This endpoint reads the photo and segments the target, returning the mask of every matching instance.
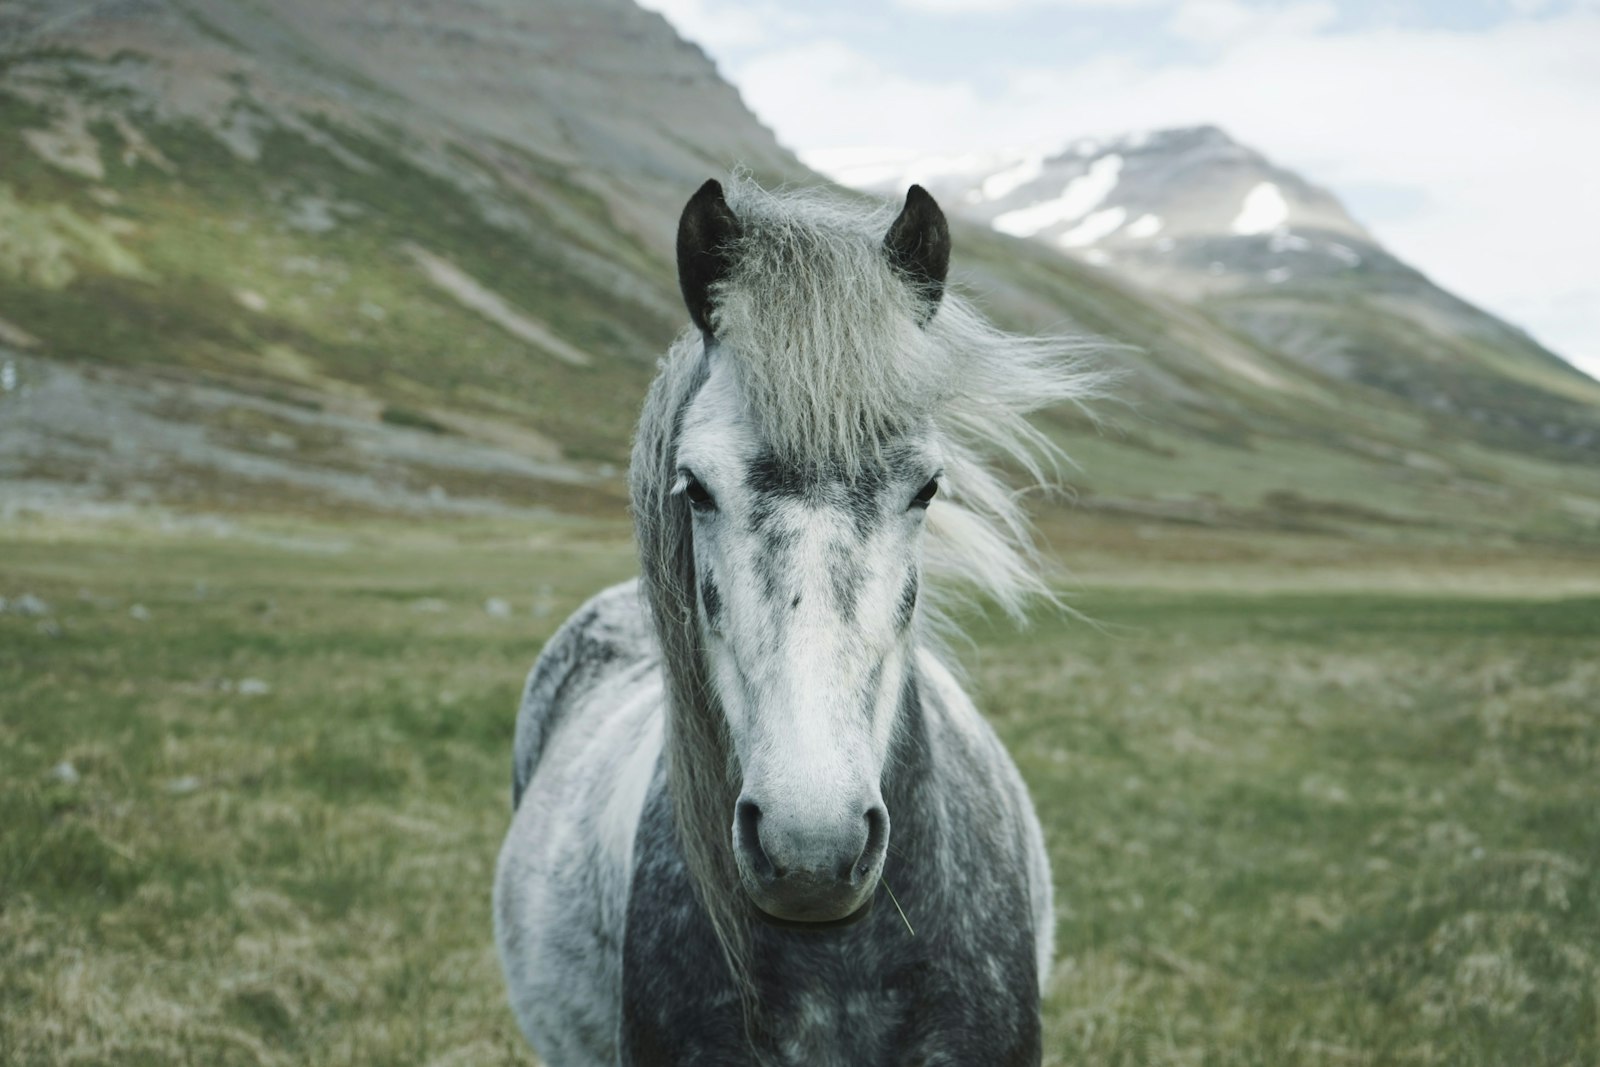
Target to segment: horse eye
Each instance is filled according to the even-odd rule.
[[[910,504],[911,508],[926,509],[936,494],[939,487],[937,479],[930,479],[917,493]]]
[[[684,492],[692,508],[697,511],[706,512],[716,510],[716,503],[714,498],[697,479],[692,476],[688,476]]]

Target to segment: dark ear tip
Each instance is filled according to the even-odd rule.
[[[920,184],[912,184],[908,189],[905,200],[905,207],[918,214],[943,218],[943,213],[934,197]]]
[[[738,220],[727,204],[721,183],[713,177],[705,181],[687,203],[680,218],[677,239],[677,260],[680,287],[692,320],[703,331],[710,333],[712,313],[711,289],[728,271],[731,265],[727,245],[738,236],[740,229]]]
[[[946,217],[934,199],[921,184],[912,184],[907,192],[903,208],[885,236],[884,245],[890,262],[912,285],[922,298],[925,309],[919,320],[924,325],[936,310],[943,294],[950,256],[950,237]]]

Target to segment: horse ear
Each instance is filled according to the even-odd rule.
[[[891,265],[904,276],[925,303],[925,311],[919,321],[924,325],[936,311],[944,291],[949,262],[951,244],[946,218],[932,196],[920,185],[913,184],[908,191],[903,209],[889,229],[884,241],[885,252]]]
[[[710,179],[703,184],[686,205],[680,220],[677,238],[677,261],[680,286],[691,320],[707,335],[711,334],[711,287],[726,275],[731,266],[731,246],[741,233],[740,223],[727,204],[722,187],[716,179]]]

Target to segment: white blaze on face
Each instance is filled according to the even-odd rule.
[[[912,619],[920,584],[924,507],[915,506],[914,497],[940,469],[930,440],[900,441],[850,479],[780,462],[765,445],[728,366],[719,360],[686,414],[678,449],[680,491],[694,501],[693,538],[701,617],[711,673],[728,721],[747,796],[760,807],[762,818],[804,837],[857,826],[870,808],[883,804],[879,788],[893,736],[912,643]]]

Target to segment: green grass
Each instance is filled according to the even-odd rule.
[[[489,876],[507,816],[507,766],[516,691],[541,641],[588,592],[632,569],[625,531],[592,523],[298,526],[279,523],[64,525],[37,519],[0,530],[0,595],[49,601],[49,616],[0,615],[0,959],[0,1060],[8,1064],[530,1063],[505,1004],[490,939]],[[1563,595],[1559,570],[1535,597],[1341,591],[1337,571],[1307,570],[1309,585],[1237,560],[1189,564],[1226,592],[1170,578],[1086,588],[1077,602],[1097,623],[1048,622],[1022,633],[980,624],[966,656],[974,687],[1031,783],[1057,870],[1059,963],[1045,1008],[1048,1064],[1585,1064],[1600,1058],[1599,735],[1599,597]],[[484,611],[489,596],[508,599],[511,618]],[[1466,573],[1468,587],[1495,588],[1491,575]],[[65,760],[79,775],[71,784],[51,774]]]
[[[1600,599],[1482,600],[1325,593],[1247,596],[1124,590],[1081,603],[1109,632],[1052,629],[987,648],[980,673],[986,700],[1033,788],[1054,857],[1060,913],[1058,982],[1047,1007],[1049,1062],[1118,1064],[1591,1063],[1600,1052],[1600,909],[1596,906],[1600,735],[1594,718],[1600,671],[1591,651],[1600,628]]]
[[[511,717],[520,681],[544,636],[583,595],[624,568],[628,551],[611,530],[594,539],[555,527],[494,531],[436,541],[413,531],[258,530],[241,539],[120,529],[65,543],[55,529],[8,536],[0,550],[0,587],[13,596],[27,589],[51,604],[50,620],[0,615],[0,959],[0,1063],[524,1063],[490,948],[487,894],[494,855],[506,818]],[[482,608],[488,596],[507,598],[516,614],[497,619]],[[81,778],[68,786],[47,772],[68,760]]]

